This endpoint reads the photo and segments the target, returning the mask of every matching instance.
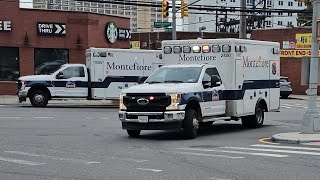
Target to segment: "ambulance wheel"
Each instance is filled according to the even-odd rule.
[[[248,128],[258,128],[262,127],[264,120],[264,112],[263,108],[259,105],[257,105],[255,109],[255,114],[253,115],[242,117],[242,123],[243,127]]]
[[[48,103],[49,98],[48,97],[47,93],[41,90],[37,90],[33,92],[32,92],[30,96],[30,100],[31,104],[35,107],[45,107]]]
[[[182,125],[183,127],[183,137],[186,139],[194,139],[197,135],[197,134],[199,127],[199,121],[197,117],[196,111],[192,109],[187,109],[186,111],[185,118]]]
[[[127,132],[130,138],[131,137],[138,137],[140,134],[141,130],[127,130]]]

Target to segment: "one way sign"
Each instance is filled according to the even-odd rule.
[[[42,22],[38,22],[37,25],[37,31],[38,35],[43,36],[62,36],[66,35],[66,25],[62,23],[49,23],[45,22],[45,23]]]

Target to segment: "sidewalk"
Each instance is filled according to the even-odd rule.
[[[65,99],[60,100],[50,100],[48,104],[48,105],[53,104],[76,105],[82,105],[87,106],[85,105],[103,106],[107,106],[118,107],[118,103],[117,101],[105,100],[94,100],[76,99],[71,99],[73,100],[67,99],[69,100]],[[27,101],[20,103],[19,104],[18,98],[17,96],[11,95],[0,95],[0,105],[14,105],[18,104],[25,105],[32,105],[27,97]]]
[[[306,95],[290,95],[288,99],[295,99],[308,100],[308,96]],[[320,96],[317,96],[317,101],[320,101]]]

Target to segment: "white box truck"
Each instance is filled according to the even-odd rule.
[[[165,65],[155,71],[143,82],[122,91],[120,98],[120,104],[119,117],[122,122],[122,128],[126,130],[129,136],[135,137],[139,136],[141,130],[165,130],[169,129],[182,130],[183,134],[185,138],[195,138],[200,125],[211,125],[213,121],[224,120],[228,121],[241,119],[244,127],[257,128],[262,127],[264,120],[264,112],[273,111],[278,111],[280,107],[280,90],[279,86],[280,70],[279,43],[275,42],[270,42],[239,39],[196,39],[194,40],[170,40],[162,42],[162,55]]]
[[[64,64],[56,71],[51,74],[45,75],[39,75],[23,76],[18,79],[18,96],[20,102],[25,101],[28,97],[32,105],[38,107],[45,107],[50,99],[58,99],[85,98],[91,100],[111,100],[119,98],[120,91],[137,83],[139,77],[143,77],[145,79],[156,69],[163,64],[161,57],[161,50],[144,50],[122,49],[98,48],[90,48],[86,50],[86,64]]]

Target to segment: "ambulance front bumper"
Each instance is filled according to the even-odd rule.
[[[158,130],[177,129],[181,129],[182,125],[182,122],[185,117],[185,111],[177,111],[155,112],[133,112],[119,111],[119,118],[121,122],[122,120],[122,127],[123,129],[132,130]]]

